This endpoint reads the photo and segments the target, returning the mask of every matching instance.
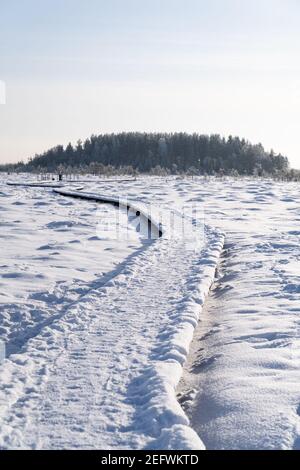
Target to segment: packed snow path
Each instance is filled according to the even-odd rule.
[[[79,325],[67,335],[62,346],[63,353],[58,357],[43,394],[44,398],[38,424],[38,440],[29,432],[31,442],[26,442],[30,446],[35,442],[39,442],[39,447],[59,449],[66,448],[141,448],[149,438],[159,437],[164,420],[167,427],[171,424],[167,412],[174,413],[173,421],[178,424],[188,424],[182,415],[176,416],[167,402],[164,406],[159,383],[156,391],[151,389],[147,381],[156,381],[150,368],[148,377],[138,379],[141,372],[155,362],[174,358],[182,362],[186,354],[186,350],[169,344],[168,329],[176,328],[176,320],[171,318],[178,315],[178,307],[182,298],[187,294],[187,287],[182,283],[188,274],[189,267],[185,261],[188,254],[181,245],[170,248],[167,244],[164,248],[153,246],[126,270],[127,274],[121,274],[105,288],[91,293],[67,314],[72,320],[79,319]],[[167,343],[160,349],[159,334],[165,334]],[[155,408],[161,406],[162,410],[151,410],[151,399]],[[163,423],[152,424],[158,417]],[[172,314],[168,311],[172,305],[174,310]],[[155,352],[155,344],[159,348]],[[88,315],[88,321],[83,321]]]

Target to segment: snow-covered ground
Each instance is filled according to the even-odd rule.
[[[216,216],[216,224],[222,227],[226,233],[226,242],[216,282],[202,314],[202,320],[196,333],[180,390],[181,400],[193,426],[209,449],[300,449],[300,245],[300,197],[298,184],[260,183],[250,181],[246,183],[237,182],[224,184],[212,182],[210,186],[211,195],[206,198],[206,214],[209,219]]]
[[[109,205],[67,198],[44,188],[8,187],[3,178],[0,184],[1,235],[0,294],[0,334],[6,344],[8,357],[0,366],[0,448],[96,448],[125,449],[148,448],[188,449],[211,448],[299,448],[300,403],[299,302],[300,210],[297,184],[276,183],[267,181],[163,178],[153,177],[115,183],[91,181],[82,183],[84,192],[125,197],[137,202],[160,204],[163,209],[181,209],[182,204],[204,207],[205,219],[204,240],[199,226],[200,245],[196,249],[183,239],[171,237],[147,242],[132,227],[130,240],[122,236],[115,240],[103,239],[97,230],[117,209]],[[182,380],[177,391],[182,408],[176,400],[176,391],[196,326],[196,330]],[[219,262],[217,280],[206,304],[202,307]],[[119,222],[121,234],[128,229],[126,212]],[[225,246],[219,261],[223,245],[223,231],[226,236]]]
[[[123,259],[141,247],[141,241],[134,231],[130,241],[118,240],[100,240],[97,233],[97,225],[103,222],[114,209],[110,206],[90,202],[70,200],[53,193],[51,189],[29,188],[11,188],[3,181],[0,188],[1,257],[0,262],[1,269],[0,288],[0,327],[1,339],[5,341],[8,354],[19,351],[28,338],[37,334],[54,315],[58,315],[68,306],[79,298],[91,284],[102,282],[103,274],[113,271]],[[121,230],[127,227],[127,218],[124,214],[124,220],[120,220]]]

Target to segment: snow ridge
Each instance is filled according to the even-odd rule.
[[[182,368],[187,358],[194,331],[201,317],[202,307],[211,287],[220,255],[224,244],[224,236],[219,232],[214,232],[207,226],[205,239],[209,240],[207,251],[201,253],[201,258],[193,267],[186,283],[188,287],[186,295],[176,306],[170,314],[171,321],[167,328],[162,330],[159,336],[159,343],[164,345],[157,348],[153,358],[153,363],[135,382],[139,395],[146,398],[137,415],[137,419],[143,422],[143,427],[148,423],[150,434],[156,437],[146,446],[150,449],[158,449],[205,450],[204,446],[198,435],[190,428],[188,419],[176,398],[175,392],[182,375]]]
[[[137,204],[129,199],[103,195],[99,195],[94,193],[86,193],[86,192],[55,189],[54,188],[54,192],[64,196],[83,199],[105,203],[108,203],[116,205],[140,214],[141,223],[143,219],[150,222],[150,223],[157,231],[157,237],[155,237],[155,232],[153,238],[159,238],[163,233],[163,229],[162,225],[159,220],[154,217],[151,213],[147,211],[147,207],[145,205]]]

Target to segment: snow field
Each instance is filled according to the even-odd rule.
[[[0,369],[2,387],[0,393],[2,423],[1,448],[160,448],[204,448],[197,434],[189,427],[189,422],[177,401],[175,391],[204,299],[211,284],[223,241],[222,233],[206,228],[206,244],[200,252],[187,248],[182,240],[159,240],[141,247],[121,264],[113,277],[99,287],[92,286],[41,329],[38,334],[24,344],[19,354],[11,354]]]
[[[1,447],[6,448],[129,448],[299,449],[300,422],[299,289],[299,243],[300,199],[298,185],[251,179],[159,178],[142,178],[118,183],[118,194],[141,204],[158,203],[167,210],[200,204],[204,207],[205,236],[197,253],[182,239],[163,239],[147,244],[137,235],[135,242],[118,243],[95,239],[95,219],[86,217],[87,227],[75,223],[79,206],[84,214],[93,209],[94,203],[75,201],[49,193],[46,189],[0,188],[3,259],[1,270],[1,334],[9,339],[10,355],[1,368]],[[41,220],[46,239],[38,243],[36,229],[22,236],[28,220],[20,215],[32,213],[32,203],[38,195],[40,204],[45,202],[45,194],[50,205],[40,207],[39,215],[29,220]],[[116,190],[113,182],[97,182],[95,178],[82,186],[82,191],[112,196]],[[38,247],[47,246],[50,230],[57,248],[46,255],[56,263],[32,257]],[[204,306],[203,301],[217,266],[217,278]],[[27,336],[28,325],[40,325]],[[11,250],[11,241],[18,232],[20,236]],[[225,247],[219,260],[223,237],[226,233]],[[182,381],[177,386],[189,350]],[[25,207],[8,202],[25,202]],[[50,294],[46,292],[49,281],[52,286]],[[74,261],[79,259],[82,272]],[[26,257],[18,255],[17,246]],[[16,300],[19,308],[11,310]],[[110,215],[113,208],[104,206]],[[73,224],[56,224],[67,220]]]

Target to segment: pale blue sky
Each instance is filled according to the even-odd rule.
[[[94,133],[134,130],[145,131],[181,131],[240,135],[254,142],[261,141],[267,149],[273,148],[287,155],[294,167],[300,167],[300,144],[298,140],[300,117],[300,0],[115,0],[9,0],[0,0],[0,80],[5,81],[7,94],[6,105],[0,105],[0,161],[14,161],[27,158],[54,145],[85,138]]]

